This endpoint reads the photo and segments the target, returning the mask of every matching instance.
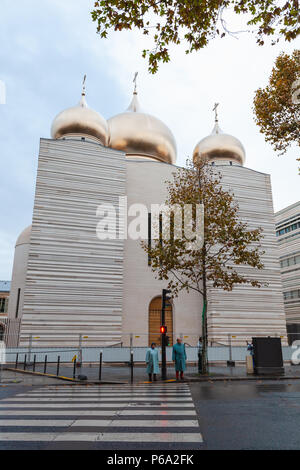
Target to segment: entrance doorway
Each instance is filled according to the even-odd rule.
[[[154,298],[151,302],[149,306],[149,347],[153,342],[160,346],[161,344],[161,336],[160,332],[161,320],[162,298],[161,296]],[[170,343],[169,344],[171,347],[173,344],[173,312],[172,305],[168,305],[165,310],[165,323],[167,327],[167,336],[169,336]]]

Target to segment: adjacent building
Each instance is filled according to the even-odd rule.
[[[9,299],[10,289],[11,284],[10,281],[0,281],[0,315],[6,314],[8,309],[8,303]]]
[[[287,324],[287,330],[289,334],[289,344],[295,339],[300,340],[300,201],[283,209],[275,214],[276,226],[276,234],[278,242],[283,289],[284,304]]]
[[[0,281],[0,341],[2,341],[4,337],[5,328],[5,324],[7,317],[8,305],[10,290],[10,281]]]

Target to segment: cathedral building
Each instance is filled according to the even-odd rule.
[[[167,194],[165,180],[171,180],[176,166],[176,143],[173,134],[163,122],[140,108],[136,90],[127,110],[107,120],[87,106],[84,86],[79,104],[61,112],[53,121],[50,138],[41,138],[32,223],[20,235],[16,243],[8,316],[19,321],[19,334],[15,336],[15,344],[27,345],[30,337],[34,337],[40,346],[77,346],[79,336],[85,339],[85,344],[93,346],[126,345],[146,346],[153,341],[159,342],[159,332],[162,289],[166,287],[165,283],[156,279],[149,266],[147,255],[141,247],[140,241],[121,236],[122,224],[117,225],[115,239],[98,239],[96,229],[99,219],[99,204],[113,205],[120,212],[120,198],[127,198],[128,208],[137,203],[146,205],[149,213],[151,204],[164,204]],[[262,245],[264,269],[258,272],[250,267],[239,267],[245,274],[267,282],[267,287],[238,286],[231,292],[214,289],[209,291],[208,314],[208,334],[210,344],[228,344],[228,334],[240,345],[255,335],[277,335],[286,338],[286,326],[276,237],[270,176],[245,167],[245,149],[238,139],[221,131],[217,119],[213,132],[196,144],[194,158],[205,157],[222,172],[224,186],[232,190],[239,204],[241,219],[249,224],[250,228],[262,227],[264,232]],[[197,292],[182,292],[167,309],[167,326],[171,342],[181,336],[187,344],[195,345],[201,332],[202,299]]]

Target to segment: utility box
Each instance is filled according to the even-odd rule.
[[[249,356],[246,356],[246,370],[247,374],[254,374],[253,358],[250,354]]]
[[[281,339],[277,337],[258,337],[252,338],[252,342],[254,349],[254,373],[257,375],[284,375],[284,371],[283,362],[282,352]]]

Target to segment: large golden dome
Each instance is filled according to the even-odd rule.
[[[217,120],[212,134],[201,140],[194,149],[193,156],[194,162],[204,159],[210,161],[234,161],[243,166],[245,162],[245,150],[241,142],[235,137],[231,135],[223,133],[219,127]]]
[[[51,135],[53,139],[58,139],[65,136],[80,135],[92,138],[95,138],[100,141],[102,145],[107,145],[108,135],[108,128],[107,121],[97,112],[88,107],[85,98],[85,91],[83,91],[81,99],[78,105],[67,109],[57,115],[53,122],[51,130]]]
[[[135,91],[130,105],[126,111],[113,117],[108,120],[109,134],[108,146],[112,148],[126,152],[127,156],[136,156],[149,158],[173,164],[176,162],[176,144],[174,136],[167,126],[159,119],[149,114],[142,111],[139,104],[136,91]]]

